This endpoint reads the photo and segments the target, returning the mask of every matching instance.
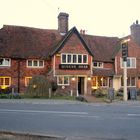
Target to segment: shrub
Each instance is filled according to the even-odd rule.
[[[105,88],[99,88],[93,92],[93,95],[96,97],[102,97],[107,96],[108,92],[109,91]]]
[[[51,82],[47,80],[47,78],[45,76],[41,75],[36,75],[38,76],[34,76],[30,81],[29,86],[28,86],[25,94],[36,98],[43,96],[48,96],[49,94],[49,88],[51,88]]]

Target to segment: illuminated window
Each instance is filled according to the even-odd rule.
[[[60,85],[69,85],[69,77],[67,76],[58,76],[57,79],[57,84]]]
[[[7,87],[11,86],[11,77],[0,77],[0,86],[3,87]]]
[[[33,77],[25,77],[25,86],[28,86],[30,81],[32,78]]]
[[[44,66],[44,61],[42,60],[27,60],[27,67],[32,68],[43,68]]]

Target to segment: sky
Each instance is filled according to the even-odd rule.
[[[82,29],[86,31],[86,34],[102,36],[118,37],[122,37],[126,36],[130,34],[130,25],[132,25],[136,20],[140,20],[140,0],[0,0],[0,28],[2,28],[4,24],[5,25],[10,25],[25,26],[38,28],[49,29],[57,29],[58,27],[58,21],[57,17],[60,11],[61,12],[65,12],[69,14],[69,29],[70,29],[75,26],[79,31]]]

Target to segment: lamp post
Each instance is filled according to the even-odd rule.
[[[124,65],[123,73],[124,71],[123,76],[123,81],[124,85],[123,90],[123,100],[126,101],[127,101],[128,97],[127,92],[127,64],[128,50],[128,41],[130,41],[130,39],[126,39],[128,40],[124,40],[121,44],[122,50],[122,57]]]

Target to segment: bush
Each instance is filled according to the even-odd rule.
[[[30,80],[29,86],[28,86],[25,94],[36,98],[43,96],[48,96],[49,94],[49,88],[51,88],[51,82],[47,80],[48,79],[44,76],[42,75],[38,75],[34,77]]]
[[[105,88],[99,88],[93,92],[93,95],[96,97],[103,97],[107,96],[108,92],[109,91]]]

